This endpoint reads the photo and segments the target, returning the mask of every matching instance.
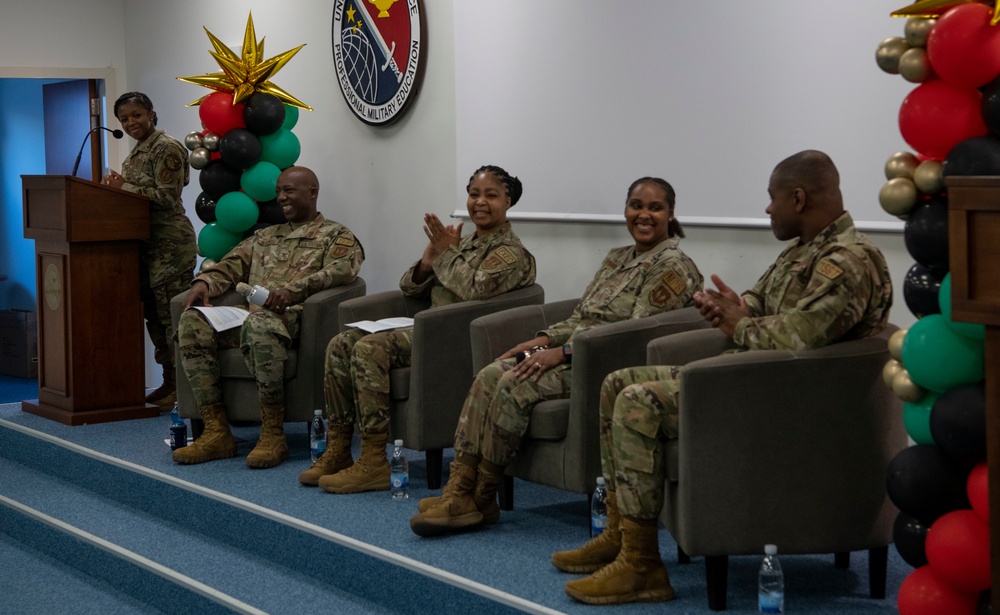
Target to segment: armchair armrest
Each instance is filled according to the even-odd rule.
[[[540,305],[529,305],[500,311],[477,318],[470,325],[470,340],[472,351],[472,366],[474,375],[506,351],[517,345],[533,338],[537,332],[569,317],[580,299],[576,298]]]
[[[398,290],[392,290],[354,298],[341,302],[338,308],[339,330],[344,331],[348,323],[364,320],[370,320],[375,321],[383,318],[398,317],[415,317],[417,313],[430,307],[430,299],[417,299],[408,297]]]
[[[303,357],[324,357],[327,343],[340,331],[339,320],[339,305],[352,299],[364,297],[366,290],[366,282],[358,276],[352,283],[326,289],[309,296],[303,303],[303,313],[301,323],[301,333],[299,337],[299,348]],[[314,365],[300,365],[300,369],[313,369],[315,382],[323,382],[324,361],[313,361]]]
[[[685,365],[693,361],[717,356],[728,350],[738,348],[731,338],[717,329],[710,328],[706,320],[706,326],[698,330],[683,332],[650,341],[647,346],[646,365]]]

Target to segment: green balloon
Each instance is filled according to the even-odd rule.
[[[262,148],[261,160],[272,163],[281,169],[285,169],[293,165],[300,155],[301,147],[298,139],[290,130],[282,129],[272,134],[260,137]]]
[[[245,170],[241,175],[240,182],[242,190],[253,199],[259,202],[266,202],[276,198],[276,183],[281,170],[271,162],[261,161]]]
[[[299,117],[299,108],[295,106],[285,104],[285,117],[280,129],[291,130],[296,124]]]
[[[976,340],[985,340],[985,325],[976,323],[957,322],[952,319],[952,300],[951,272],[949,272],[943,279],[939,289],[938,301],[941,313],[944,317],[951,328],[957,333],[963,336]]]
[[[931,410],[939,395],[935,393],[927,393],[919,402],[905,402],[903,408],[903,418],[906,431],[917,444],[934,444],[929,423]]]
[[[255,224],[259,214],[257,206],[253,199],[245,193],[235,191],[224,194],[217,202],[215,211],[216,213],[217,223],[228,231],[235,233],[241,233]]]
[[[942,393],[958,385],[975,383],[984,379],[984,343],[958,334],[949,325],[943,314],[933,314],[921,318],[909,328],[902,346],[902,362],[909,374],[912,381],[928,390]]]
[[[238,244],[242,237],[242,233],[235,233],[227,230],[218,224],[218,222],[213,222],[203,227],[200,232],[198,238],[198,245],[200,253],[207,259],[217,261],[224,257],[228,251]]]

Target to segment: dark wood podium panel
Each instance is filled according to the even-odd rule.
[[[991,573],[991,607],[993,613],[1000,613],[1000,176],[955,177],[946,178],[948,190],[950,271],[952,278],[952,318],[957,321],[986,324],[984,361],[989,514]]]
[[[143,315],[139,292],[139,242],[149,236],[148,200],[141,196],[79,179],[60,176],[23,176],[25,237],[35,239],[35,259],[39,309],[39,399],[23,402],[21,410],[71,425],[158,416],[159,407],[145,403]]]

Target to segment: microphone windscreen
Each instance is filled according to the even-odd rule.
[[[119,139],[123,138],[124,134],[122,130],[118,129],[114,129],[112,132],[114,138]]]
[[[246,296],[250,290],[250,286],[243,282],[238,282],[236,285],[236,290],[240,295]]]

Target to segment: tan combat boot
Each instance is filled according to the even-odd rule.
[[[478,466],[475,489],[473,493],[473,499],[479,511],[483,516],[483,525],[492,525],[500,519],[500,509],[496,499],[496,494],[503,479],[504,466],[497,466],[484,459]],[[424,498],[418,502],[418,512],[422,513],[428,511],[441,501],[443,495]]]
[[[283,429],[284,409],[282,405],[271,406],[262,404],[261,411],[262,422],[259,440],[254,448],[248,455],[245,462],[247,467],[258,469],[275,467],[288,458],[288,448]]]
[[[620,552],[614,561],[586,578],[567,582],[565,590],[570,597],[578,601],[594,605],[621,604],[635,602],[664,602],[675,598],[675,592],[670,583],[668,572],[661,559],[658,548],[658,532],[656,519],[644,520],[622,517],[622,543]]]
[[[161,385],[149,394],[145,396],[145,402],[159,406],[161,412],[166,412],[172,409],[177,400],[176,393],[176,371],[173,365],[167,366],[163,366],[163,381]]]
[[[353,465],[337,473],[323,476],[319,479],[318,486],[328,492],[343,494],[357,493],[371,491],[385,491],[390,489],[390,469],[386,453],[387,433],[371,434],[362,433],[362,449],[358,459]]]
[[[425,512],[418,513],[410,519],[411,530],[418,535],[427,537],[471,528],[483,524],[483,515],[479,510],[474,499],[474,493],[477,482],[477,468],[467,463],[461,457],[451,462],[449,479],[435,505]]]
[[[606,502],[608,519],[606,527],[602,533],[591,539],[578,549],[554,553],[551,558],[551,563],[559,570],[572,573],[592,573],[609,564],[615,560],[621,548],[621,518],[617,508],[616,493],[608,490]]]
[[[326,452],[308,469],[302,472],[299,476],[300,483],[307,486],[317,486],[321,477],[337,473],[352,466],[354,462],[351,453],[351,443],[353,432],[353,427],[347,426],[337,426],[331,425],[327,432]]]
[[[172,456],[174,461],[181,464],[196,464],[218,459],[233,458],[237,453],[237,446],[229,428],[225,405],[220,403],[200,407],[199,411],[204,424],[204,429],[201,435],[190,445],[174,450]]]

